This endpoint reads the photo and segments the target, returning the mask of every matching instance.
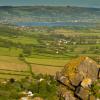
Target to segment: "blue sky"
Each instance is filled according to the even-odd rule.
[[[61,5],[65,6],[68,5],[75,6],[90,7],[96,7],[100,8],[100,0],[0,0],[0,6],[5,6],[10,5],[17,6],[15,5],[20,6],[25,6],[28,5],[26,6],[39,5]]]

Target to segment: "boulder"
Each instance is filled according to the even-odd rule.
[[[59,92],[58,96],[61,98],[64,98],[64,100],[76,100],[76,98],[74,96],[74,92],[70,90],[66,87],[63,85],[59,85],[59,89],[58,92],[59,90],[58,94]]]
[[[99,67],[98,69],[98,65],[95,61],[88,57],[79,57],[75,59],[74,59],[67,63],[61,72],[57,72],[56,74],[56,78],[58,82],[59,82],[61,87],[59,88],[60,94],[60,96],[64,97],[64,100],[79,100],[77,99],[82,100],[95,100],[95,97],[91,95],[91,87],[93,83],[97,80],[98,80],[98,78],[100,74],[99,71],[100,73]]]
[[[82,81],[84,78],[88,78],[91,79],[92,82],[96,80],[97,80],[98,74],[98,69],[99,71],[97,63],[90,58],[88,57],[78,57],[80,58],[75,58],[77,59],[72,60],[68,63],[66,64],[64,68],[61,72],[59,76],[57,73],[56,77],[57,75],[57,80],[61,82],[66,85],[70,84],[69,83],[74,86],[78,86]]]
[[[65,100],[76,100],[76,99],[71,91],[66,91],[64,95]]]
[[[87,87],[91,87],[92,83],[92,80],[88,78],[86,78],[82,80],[81,85],[83,88]]]
[[[68,88],[72,89],[70,90],[75,90],[75,87],[71,85],[67,77],[64,76],[61,72],[57,72],[56,74],[57,78],[56,76],[57,79],[60,83]]]
[[[78,88],[77,86],[77,88],[75,92],[75,93],[77,96],[78,97],[82,100],[89,100],[90,92],[90,88],[84,88],[79,86]]]
[[[96,100],[96,97],[94,95],[90,95],[89,100]]]

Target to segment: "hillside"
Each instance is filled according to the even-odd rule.
[[[15,23],[13,22],[33,22],[31,21],[36,22],[34,21],[39,22],[53,22],[60,21],[71,22],[75,22],[79,21],[79,22],[83,21],[81,22],[98,23],[100,22],[100,9],[98,8],[92,8],[76,7],[67,6],[65,7],[49,6],[21,6],[17,7],[7,6],[1,6],[0,9],[0,20],[1,24],[3,22]]]

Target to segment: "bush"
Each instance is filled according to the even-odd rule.
[[[93,96],[94,94],[96,98],[100,98],[100,80],[99,80],[93,84],[91,88],[91,90],[93,94]]]

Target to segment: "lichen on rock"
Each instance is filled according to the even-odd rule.
[[[74,97],[78,99],[84,100],[89,99],[89,97],[91,93],[91,86],[93,83],[94,82],[97,80],[98,80],[98,73],[99,71],[98,64],[93,60],[91,58],[82,56],[72,60],[66,64],[62,71],[57,73],[56,75],[57,81],[61,84],[66,88],[67,88],[67,91],[70,90],[68,91],[73,91],[69,93],[69,92],[65,92],[67,93],[66,95],[70,94],[69,95],[69,96],[72,95],[73,97],[73,94],[71,93],[74,93]],[[72,99],[67,99],[70,100]]]

